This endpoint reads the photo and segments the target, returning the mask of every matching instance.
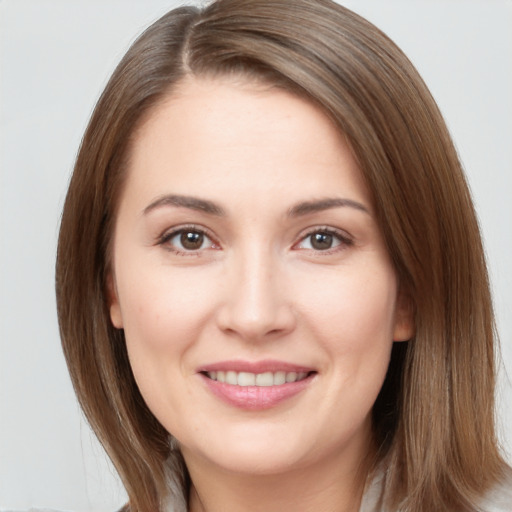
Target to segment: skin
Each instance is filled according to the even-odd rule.
[[[190,511],[341,511],[358,510],[365,478],[364,463],[372,448],[370,412],[385,376],[393,341],[408,340],[412,334],[411,308],[399,292],[399,286],[373,213],[371,200],[349,146],[342,135],[318,108],[288,92],[240,80],[219,79],[188,79],[154,111],[136,133],[125,188],[121,198],[115,229],[110,313],[114,326],[124,329],[132,369],[143,396],[156,418],[179,440],[193,483],[190,498]],[[296,395],[264,410],[249,410],[226,403],[211,392],[199,370],[202,366],[225,360],[257,362],[268,358],[314,369],[306,387]],[[169,194],[212,201],[224,215],[191,208],[190,201],[160,201]],[[198,236],[198,229],[207,233],[194,251],[183,247],[180,229]],[[342,205],[312,209],[294,207],[329,198],[346,200]],[[324,250],[315,245],[311,234],[332,235],[332,246]]]

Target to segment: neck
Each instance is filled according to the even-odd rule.
[[[371,460],[371,453],[361,460],[353,461],[340,461],[340,457],[333,457],[328,460],[323,458],[316,463],[289,471],[280,473],[255,475],[227,471],[212,464],[208,464],[203,461],[199,465],[185,455],[192,483],[189,499],[189,512],[196,512],[264,512],[350,512],[358,512]]]

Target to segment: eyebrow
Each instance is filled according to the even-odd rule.
[[[158,198],[146,207],[143,211],[145,215],[158,208],[166,206],[170,206],[186,208],[217,216],[225,216],[225,212],[222,207],[211,201],[190,196],[174,195],[165,195]]]
[[[310,214],[315,213],[334,208],[343,207],[349,207],[370,214],[369,210],[361,203],[350,199],[342,198],[324,198],[319,200],[302,202],[295,205],[288,210],[288,217],[297,217]]]
[[[217,216],[225,216],[226,214],[223,208],[212,201],[191,196],[176,195],[175,194],[161,196],[148,205],[143,211],[145,215],[156,209],[168,206],[185,208]],[[291,207],[287,212],[287,217],[298,217],[331,209],[341,207],[349,207],[369,214],[369,211],[363,204],[353,200],[344,198],[325,198],[317,200],[301,202]]]

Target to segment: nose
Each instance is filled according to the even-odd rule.
[[[259,254],[252,251],[251,254],[240,255],[236,260],[231,262],[224,290],[224,300],[218,311],[217,322],[220,329],[230,334],[235,335],[247,341],[255,342],[277,338],[291,332],[295,328],[296,318],[290,297],[287,292],[286,280],[283,275],[279,263],[268,254]]]

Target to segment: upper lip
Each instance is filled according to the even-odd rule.
[[[280,371],[291,372],[310,372],[315,371],[314,368],[302,365],[276,360],[267,359],[259,361],[233,360],[222,361],[209,364],[202,366],[198,369],[198,373],[221,371],[247,372],[256,374],[268,372],[276,372]]]

